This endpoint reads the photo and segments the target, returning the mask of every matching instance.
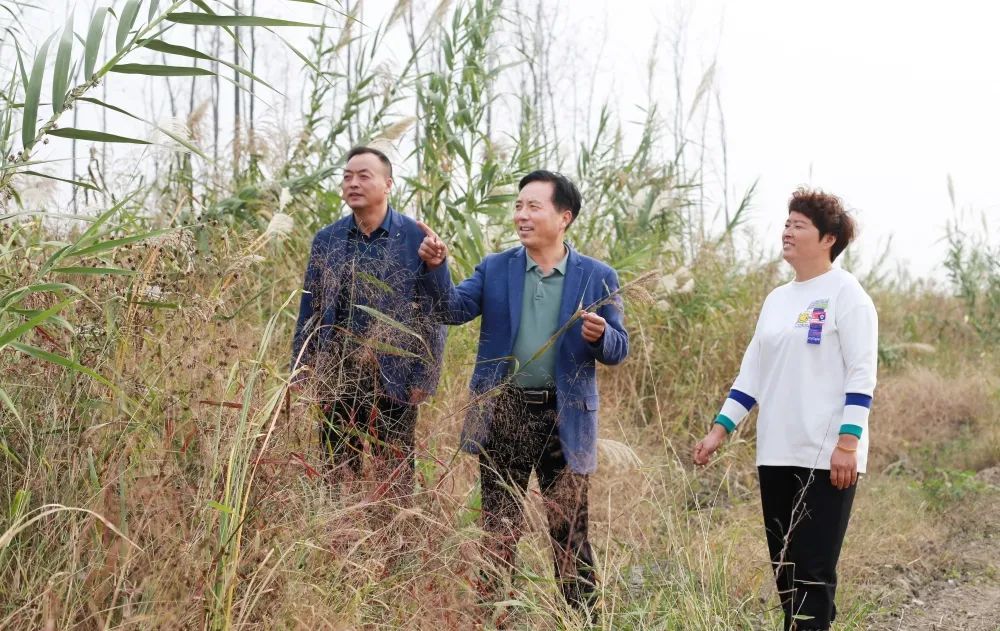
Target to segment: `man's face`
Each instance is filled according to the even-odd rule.
[[[809,217],[796,211],[790,211],[782,235],[782,250],[783,258],[791,264],[822,259],[829,261],[830,248],[835,241],[835,237],[831,235],[826,235],[821,239],[817,228]]]
[[[522,244],[528,248],[543,248],[562,242],[564,233],[572,218],[572,212],[568,210],[560,210],[553,203],[554,184],[550,182],[536,181],[527,184],[521,189],[515,202],[514,221],[518,236]]]
[[[388,176],[388,171],[376,155],[366,153],[352,157],[345,166],[341,186],[342,199],[354,211],[360,211],[385,205],[393,180]]]

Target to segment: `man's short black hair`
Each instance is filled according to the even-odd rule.
[[[564,175],[556,172],[545,170],[535,170],[526,175],[519,181],[518,190],[523,189],[527,184],[538,181],[553,183],[552,203],[560,210],[571,210],[574,222],[582,206],[582,197],[576,185]]]
[[[366,146],[356,146],[348,151],[344,160],[345,164],[358,155],[368,154],[375,155],[386,168],[390,179],[393,175],[393,171],[391,162],[385,153],[375,148]]]

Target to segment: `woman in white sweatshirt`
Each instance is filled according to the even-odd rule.
[[[693,460],[703,466],[757,403],[760,407],[757,425],[757,462],[767,542],[783,609],[785,630],[828,630],[835,617],[836,567],[849,518],[859,473],[865,473],[869,440],[868,416],[876,381],[877,347],[877,316],[873,302],[853,275],[831,264],[855,236],[855,225],[839,198],[819,191],[800,189],[793,193],[782,237],[783,257],[795,271],[795,280],[772,290],[763,304],[753,336],[743,358],[739,374],[709,433],[693,449]]]

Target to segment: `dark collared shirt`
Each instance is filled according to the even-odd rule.
[[[348,249],[347,264],[337,300],[336,322],[356,335],[367,337],[374,318],[356,305],[364,305],[394,318],[398,310],[394,299],[397,294],[408,294],[400,284],[404,282],[413,283],[412,275],[402,274],[389,255],[390,238],[394,223],[394,210],[388,209],[381,225],[367,235],[357,225],[356,219],[352,214],[348,231]]]

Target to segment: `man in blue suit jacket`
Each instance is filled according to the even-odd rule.
[[[422,280],[435,300],[435,308],[445,323],[455,325],[482,316],[477,361],[470,385],[473,400],[463,428],[462,448],[479,456],[486,549],[502,569],[513,570],[515,549],[524,525],[522,497],[532,470],[536,472],[546,505],[557,579],[568,602],[577,607],[591,606],[595,587],[594,561],[587,535],[587,476],[595,470],[599,400],[595,370],[596,362],[613,365],[626,359],[629,339],[625,330],[617,273],[608,265],[581,254],[563,242],[566,230],[580,212],[581,198],[576,186],[561,174],[537,170],[521,179],[513,219],[522,245],[485,258],[470,277],[456,287],[452,284],[446,263],[447,247],[427,225],[419,253],[430,271]],[[486,583],[489,596],[495,596],[502,572],[495,572]]]
[[[431,304],[418,279],[428,270],[416,253],[424,235],[416,222],[392,209],[387,202],[392,183],[391,163],[383,152],[367,147],[356,147],[348,153],[342,180],[342,197],[353,212],[319,231],[313,241],[293,344],[292,366],[297,384],[308,373],[328,416],[319,431],[329,475],[333,481],[351,480],[361,475],[363,440],[369,437],[377,471],[372,478],[389,482],[388,492],[398,500],[412,493],[414,434],[418,406],[436,388],[444,342],[444,326],[432,323]],[[402,324],[417,336],[403,330],[394,323]],[[310,370],[296,370],[307,365]]]

